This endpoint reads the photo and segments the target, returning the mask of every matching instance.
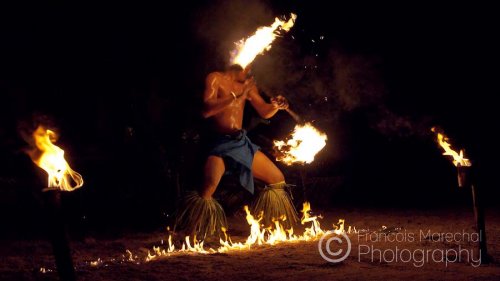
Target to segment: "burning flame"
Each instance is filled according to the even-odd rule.
[[[98,258],[97,260],[93,261],[90,262],[90,266],[95,267],[100,265],[104,262],[100,259],[102,258]]]
[[[192,252],[205,254],[214,253],[222,253],[234,250],[248,250],[255,246],[264,245],[274,245],[278,243],[305,241],[312,241],[318,239],[323,235],[329,232],[322,229],[318,220],[322,216],[310,216],[311,209],[309,201],[303,204],[301,224],[311,223],[310,227],[306,227],[302,235],[295,235],[292,227],[286,230],[280,222],[287,218],[284,217],[274,220],[274,228],[265,228],[260,223],[263,214],[259,214],[257,219],[250,212],[248,206],[244,207],[247,222],[250,227],[250,234],[244,242],[233,242],[230,237],[226,234],[226,229],[222,229],[225,237],[220,239],[220,246],[216,249],[210,248],[206,249],[203,244],[203,241],[198,241],[195,236],[192,243],[190,237],[186,236],[180,249],[176,249],[175,245],[172,242],[172,236],[169,234],[168,242],[168,246],[164,249],[154,246],[153,253],[149,252],[144,261],[148,262],[162,256],[169,256],[178,253],[187,253]],[[334,225],[334,230],[330,232],[335,234],[346,233],[357,233],[356,228],[349,227],[345,232],[344,225],[345,221],[341,218],[338,223]]]
[[[453,164],[458,167],[459,166],[470,166],[472,165],[469,159],[465,158],[463,150],[461,150],[457,153],[456,151],[451,148],[451,144],[448,143],[449,140],[450,139],[443,134],[438,132],[436,132],[436,128],[432,128],[431,131],[437,133],[437,138],[439,145],[443,148],[444,152],[443,155],[448,156],[452,156],[453,158]]]
[[[313,127],[309,122],[303,125],[296,125],[290,139],[286,141],[274,141],[274,146],[280,153],[276,160],[290,165],[297,162],[302,163],[312,163],[316,154],[323,149],[326,144],[327,136]]]
[[[321,229],[320,224],[318,220],[321,217],[315,216],[310,216],[311,207],[309,202],[304,202],[303,204],[303,208],[301,211],[303,215],[302,214],[301,224],[305,224],[309,222],[311,222],[311,226],[310,228],[306,228],[303,236],[306,241],[310,239],[310,238],[314,238],[324,234],[325,232]]]
[[[56,133],[41,126],[39,126],[33,133],[33,138],[35,142],[35,148],[28,153],[34,163],[48,173],[48,187],[44,190],[53,190],[72,191],[83,186],[83,179],[81,175],[71,169],[64,157],[64,150],[54,144],[56,137]]]
[[[222,229],[225,237],[220,239],[218,248],[208,248],[204,246],[204,241],[199,241],[194,237],[186,236],[178,249],[172,241],[172,235],[168,236],[168,245],[163,246],[165,240],[161,240],[161,246],[154,246],[140,262],[139,257],[127,249],[125,253],[119,258],[91,260],[85,264],[94,267],[108,266],[109,264],[124,263],[128,263],[141,264],[141,262],[148,262],[163,257],[193,253],[204,254],[223,253],[231,251],[240,251],[249,250],[253,247],[261,245],[267,245],[271,246],[280,243],[293,243],[303,241],[314,241],[327,234],[338,235],[344,233],[360,233],[353,227],[349,226],[346,231],[344,227],[345,223],[344,219],[339,219],[338,223],[333,225],[333,230],[326,230],[321,229],[318,219],[323,218],[320,216],[312,216],[309,201],[303,204],[301,224],[305,225],[311,223],[310,227],[306,227],[302,235],[295,235],[293,229],[294,228],[286,229],[281,224],[286,218],[282,217],[274,221],[274,228],[265,228],[260,222],[263,214],[261,212],[256,219],[250,212],[248,206],[244,207],[247,222],[250,227],[250,234],[244,242],[233,242],[230,237],[226,234],[226,229]],[[45,272],[45,267],[39,270]]]
[[[275,17],[275,22],[271,25],[258,28],[254,34],[246,39],[243,39],[235,43],[237,48],[232,52],[234,55],[231,61],[232,64],[237,64],[245,68],[254,60],[256,56],[270,49],[273,42],[279,34],[277,32],[279,27],[286,32],[290,30],[293,26],[298,15],[292,13],[289,20],[285,22]]]

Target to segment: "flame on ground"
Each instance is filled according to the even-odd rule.
[[[274,141],[275,149],[279,152],[276,160],[283,162],[288,165],[292,165],[294,163],[312,163],[316,154],[326,145],[327,135],[319,131],[309,123],[305,123],[304,125],[296,124],[294,131],[291,135],[291,138],[286,141]]]
[[[295,235],[293,228],[285,229],[280,223],[287,218],[283,217],[275,220],[274,228],[264,228],[260,223],[263,214],[259,214],[257,219],[250,212],[247,206],[244,207],[246,214],[246,220],[250,227],[250,234],[244,242],[233,242],[230,237],[226,234],[226,230],[222,228],[225,237],[219,241],[220,245],[218,248],[206,248],[203,241],[199,241],[194,237],[187,236],[177,249],[172,240],[172,235],[168,235],[168,240],[166,247],[159,246],[155,246],[144,255],[134,255],[131,250],[126,249],[125,253],[119,258],[103,259],[99,258],[95,260],[86,261],[83,265],[95,268],[106,267],[114,264],[133,263],[139,265],[144,262],[149,262],[164,257],[187,254],[205,254],[224,253],[232,251],[242,251],[249,250],[260,245],[267,245],[272,246],[281,243],[293,243],[303,241],[314,241],[320,239],[323,235],[360,233],[356,228],[349,226],[345,231],[345,219],[340,219],[334,226],[334,230],[323,230],[320,226],[319,219],[322,219],[321,215],[315,216],[311,215],[311,207],[308,201],[303,204],[301,224],[306,225],[310,223],[309,227],[306,227],[302,235]],[[41,267],[40,273],[52,272],[54,270]],[[164,244],[163,239],[160,244]]]
[[[270,49],[272,43],[279,35],[277,32],[279,28],[287,33],[293,26],[297,15],[292,13],[288,21],[283,21],[278,18],[277,17],[272,25],[268,26],[259,27],[254,34],[246,39],[243,39],[235,43],[237,48],[232,52],[234,55],[231,60],[231,64],[237,64],[245,68],[254,60],[256,56]]]
[[[100,265],[104,262],[100,259],[102,258],[98,258],[97,260],[93,261],[90,262],[90,266],[95,267]]]
[[[64,157],[64,150],[53,144],[57,136],[55,132],[44,128],[43,126],[39,126],[33,133],[33,138],[35,142],[35,148],[28,152],[29,156],[35,164],[47,172],[48,176],[48,187],[44,190],[53,190],[72,191],[83,186],[83,179],[80,174],[71,169]]]
[[[303,204],[301,224],[305,225],[310,223],[310,227],[306,227],[302,235],[295,235],[293,228],[286,230],[280,222],[287,218],[283,217],[275,220],[274,228],[264,228],[260,223],[262,216],[260,213],[256,219],[250,212],[248,206],[244,207],[247,222],[250,227],[250,234],[244,242],[233,242],[230,237],[226,234],[226,230],[222,229],[225,236],[219,240],[220,245],[218,249],[209,248],[205,249],[203,241],[198,241],[194,236],[191,243],[191,238],[187,235],[179,250],[172,242],[172,236],[169,235],[167,248],[163,248],[154,246],[152,254],[149,250],[145,261],[148,262],[159,257],[183,253],[200,253],[204,254],[217,253],[223,253],[234,250],[248,250],[255,246],[264,245],[274,245],[280,243],[287,243],[301,241],[314,241],[329,231],[322,230],[319,222],[320,216],[310,216],[311,209],[309,201]],[[348,233],[357,233],[356,228],[349,227],[346,232],[344,227],[345,221],[341,218],[338,223],[334,225],[333,234]],[[128,255],[133,256],[130,252]]]
[[[452,156],[453,158],[453,164],[458,167],[459,166],[470,166],[472,165],[469,159],[465,158],[463,150],[461,150],[457,153],[456,151],[451,148],[451,144],[449,142],[448,144],[449,138],[444,135],[444,134],[437,132],[436,128],[432,128],[431,131],[437,133],[437,140],[439,144],[443,149],[444,151],[443,155],[448,156]]]

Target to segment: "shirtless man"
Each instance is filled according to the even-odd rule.
[[[247,71],[243,70],[239,65],[233,65],[225,72],[215,72],[211,73],[207,76],[204,96],[204,108],[202,113],[204,118],[211,118],[213,130],[218,134],[224,135],[237,136],[242,130],[243,112],[246,101],[248,100],[262,118],[267,119],[275,115],[279,110],[288,108],[288,102],[284,97],[280,96],[272,99],[270,103],[266,103],[259,94],[257,88],[251,79],[246,79]],[[203,198],[210,198],[215,191],[225,171],[224,155],[218,155],[215,153],[208,157],[204,169],[204,177],[203,186],[201,194]],[[285,181],[283,174],[269,158],[263,153],[255,149],[253,156],[253,162],[251,166],[251,170],[254,177],[268,184],[273,184]],[[253,187],[248,187],[249,191],[253,193]]]
[[[296,212],[288,193],[285,189],[286,185],[284,175],[268,157],[260,151],[258,146],[252,143],[242,128],[243,114],[245,104],[247,99],[263,119],[271,118],[280,110],[288,109],[288,102],[282,95],[271,99],[271,103],[267,103],[260,95],[253,79],[247,79],[248,68],[244,70],[238,65],[232,65],[224,72],[213,72],[207,76],[205,89],[203,97],[204,105],[202,113],[203,117],[209,119],[214,133],[214,138],[204,168],[203,184],[199,194],[200,198],[191,197],[188,204],[195,207],[186,206],[189,210],[181,211],[180,221],[185,221],[188,217],[195,222],[185,222],[184,226],[189,223],[194,224],[195,232],[212,233],[225,224],[211,225],[208,230],[202,225],[207,221],[214,222],[213,218],[206,218],[195,212],[212,213],[219,213],[220,218],[225,221],[225,216],[220,206],[212,197],[220,181],[226,170],[235,171],[239,174],[240,184],[251,193],[254,193],[253,177],[265,182],[266,188],[259,195],[252,207],[254,215],[264,211],[263,223],[268,224],[272,223],[272,219],[286,216],[288,225],[295,223],[297,219]],[[215,205],[211,207],[204,206],[210,204]],[[211,211],[196,211],[209,209]]]

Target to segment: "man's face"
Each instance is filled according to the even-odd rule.
[[[236,72],[236,80],[239,82],[244,82],[246,79],[246,72],[244,71],[238,71],[240,72]]]

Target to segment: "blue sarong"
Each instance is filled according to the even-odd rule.
[[[241,185],[252,194],[254,193],[254,184],[252,172],[252,167],[254,155],[261,148],[250,141],[245,130],[241,130],[235,135],[221,135],[215,138],[209,153],[211,155],[219,156],[225,160],[226,167],[226,171],[230,173],[234,171],[239,172],[239,180]]]

